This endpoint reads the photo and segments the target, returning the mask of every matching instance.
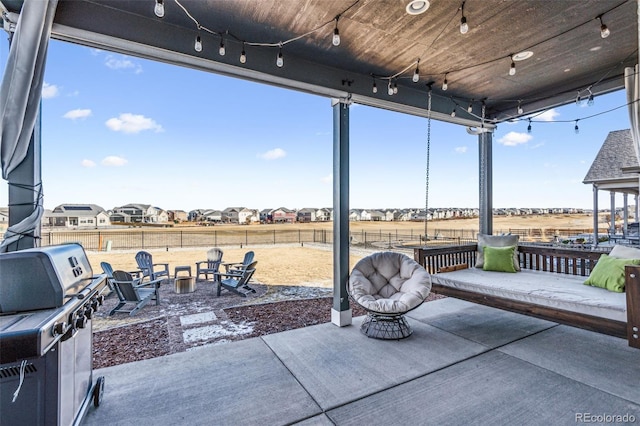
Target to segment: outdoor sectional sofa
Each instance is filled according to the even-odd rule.
[[[631,347],[640,348],[640,266],[624,266],[625,292],[619,293],[583,284],[605,251],[582,250],[518,244],[514,262],[519,265],[520,272],[512,273],[486,271],[476,267],[478,244],[467,244],[454,246],[414,249],[414,259],[432,274],[432,292],[577,327],[626,339]]]

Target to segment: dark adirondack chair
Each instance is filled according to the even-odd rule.
[[[115,292],[119,299],[118,305],[110,311],[109,316],[117,312],[124,312],[129,313],[131,317],[139,310],[155,297],[157,306],[160,304],[159,289],[160,283],[162,279],[158,279],[153,281],[142,282],[143,277],[139,278],[134,278],[129,272],[117,270],[113,272],[113,278],[112,282]],[[132,306],[134,307],[127,307],[127,305]]]
[[[255,261],[250,264],[242,268],[225,273],[219,272],[215,275],[215,281],[217,284],[217,295],[219,297],[223,288],[239,295],[245,297],[250,293],[256,293],[255,289],[251,288],[248,284],[256,269],[257,261]]]
[[[143,280],[147,276],[151,282],[161,277],[170,278],[169,269],[168,263],[158,263],[154,264],[152,259],[152,255],[145,251],[139,251],[135,257],[137,264],[142,273]],[[163,270],[156,270],[153,268],[161,266]]]
[[[226,273],[243,269],[247,266],[253,262],[255,255],[253,251],[246,252],[242,262],[226,263],[221,263],[225,268]]]
[[[207,261],[200,261],[196,262],[196,268],[197,270],[196,279],[200,279],[200,275],[204,275],[205,279],[206,280],[210,279],[208,277],[210,273],[214,278],[219,269],[222,262],[223,252],[220,248],[213,248],[207,251]]]

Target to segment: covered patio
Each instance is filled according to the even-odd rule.
[[[105,397],[100,408],[90,408],[83,423],[87,425],[229,424],[246,425],[304,424],[309,425],[525,424],[634,423],[640,419],[640,389],[637,385],[640,369],[637,350],[627,346],[625,340],[453,299],[447,298],[426,303],[409,314],[414,333],[411,338],[399,341],[383,341],[367,338],[358,331],[362,317],[354,318],[354,326],[338,328],[329,323],[97,370],[93,374],[105,376]]]
[[[535,122],[537,112],[572,102],[588,101],[597,95],[624,88],[626,73],[631,105],[637,105],[638,2],[631,0],[529,1],[469,0],[456,3],[449,1],[369,0],[245,1],[159,0],[153,1],[81,0],[39,1],[1,0],[5,28],[13,35],[9,69],[3,81],[3,99],[22,108],[2,110],[2,171],[9,184],[9,230],[1,251],[11,251],[37,246],[42,208],[42,185],[39,168],[40,154],[39,102],[48,39],[56,39],[325,96],[333,101],[334,297],[331,323],[94,371],[107,378],[104,405],[89,411],[84,424],[548,424],[587,422],[637,421],[640,417],[639,354],[623,340],[448,298],[423,305],[410,314],[414,335],[406,340],[385,342],[364,338],[357,329],[362,318],[352,319],[345,287],[349,271],[349,109],[353,102],[465,126],[478,142],[480,232],[492,234],[492,131],[496,125],[515,119]],[[632,134],[637,153],[640,136],[631,111]]]

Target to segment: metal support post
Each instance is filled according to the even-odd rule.
[[[493,230],[492,211],[492,132],[483,132],[478,134],[479,148],[479,229],[481,234],[492,234]]]

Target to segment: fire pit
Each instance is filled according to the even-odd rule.
[[[176,277],[174,281],[175,288],[175,292],[180,294],[183,293],[190,293],[195,291],[196,287],[195,281],[195,277],[187,276],[183,276],[181,277]]]

